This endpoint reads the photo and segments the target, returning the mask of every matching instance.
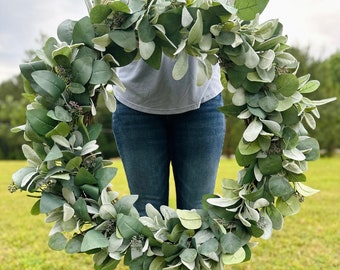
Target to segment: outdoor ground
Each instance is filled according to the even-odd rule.
[[[340,269],[340,158],[323,158],[317,161],[309,163],[309,169],[307,173],[307,185],[322,191],[317,194],[304,200],[300,214],[286,218],[283,229],[275,232],[270,240],[253,240],[259,242],[258,246],[253,249],[253,256],[250,262],[231,267],[225,267],[229,270],[281,270],[289,269],[318,270],[323,269],[327,270]],[[72,255],[50,250],[47,245],[48,235],[51,225],[44,222],[44,216],[30,216],[30,209],[36,199],[28,198],[25,193],[19,192],[12,194],[7,191],[7,187],[11,180],[11,175],[18,169],[25,165],[25,161],[0,161],[0,270],[20,270],[24,269],[33,270],[89,270],[93,269],[91,256],[87,255]],[[220,193],[221,187],[220,180],[227,178],[235,179],[239,169],[234,160],[222,159],[218,176],[218,182],[216,186],[216,193]],[[120,159],[114,159],[114,166],[119,168],[118,175],[113,181],[113,187],[122,196],[128,194],[128,190]],[[171,206],[174,207],[174,195],[172,187]],[[124,270],[129,268],[120,265],[119,270]]]

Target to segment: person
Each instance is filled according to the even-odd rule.
[[[162,205],[167,205],[169,198],[169,184],[170,162],[175,182],[176,196],[176,208],[181,209],[194,209],[202,208],[202,195],[214,192],[216,176],[223,145],[225,132],[225,116],[217,109],[224,104],[221,95],[223,87],[220,81],[220,70],[219,65],[214,65],[211,78],[201,86],[197,86],[197,59],[189,57],[189,70],[181,80],[172,79],[172,70],[176,61],[163,55],[160,69],[154,69],[142,60],[132,62],[128,65],[117,69],[118,75],[125,86],[126,90],[115,87],[114,92],[117,102],[117,107],[112,117],[112,127],[119,154],[122,160],[131,194],[139,194],[135,206],[141,215],[145,215],[145,205],[150,202],[157,210]]]

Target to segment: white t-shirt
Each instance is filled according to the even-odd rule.
[[[220,69],[218,64],[213,66],[213,70],[211,78],[205,82],[202,86],[197,86],[197,60],[193,57],[189,57],[189,68],[187,73],[181,80],[174,80],[172,76],[172,72],[175,62],[168,57],[164,56],[159,70],[154,69],[142,60],[135,61],[126,66],[118,68],[117,71],[119,77],[127,89],[124,91],[117,87],[114,90],[115,95],[118,100],[125,105],[138,111],[154,114],[175,114],[185,112],[199,108],[201,103],[205,102],[219,94],[223,89],[220,79]]]

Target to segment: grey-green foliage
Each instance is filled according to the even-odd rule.
[[[287,51],[286,37],[281,35],[282,25],[275,19],[261,24],[251,5],[248,12],[244,3],[266,3],[267,1],[238,1],[239,11],[222,1],[199,0],[195,1],[139,1],[96,1],[93,7],[89,2],[91,16],[75,21],[66,20],[58,28],[59,41],[49,38],[34,61],[21,65],[21,72],[25,79],[25,90],[31,101],[26,112],[26,124],[16,129],[23,131],[28,143],[21,146],[29,165],[14,173],[12,190],[17,188],[35,194],[39,199],[32,209],[33,214],[43,213],[47,215],[46,222],[54,223],[49,244],[52,249],[75,253],[83,252],[94,255],[95,269],[114,269],[121,259],[132,269],[223,269],[224,265],[239,263],[251,258],[251,237],[269,238],[273,229],[281,229],[284,217],[299,212],[301,198],[318,192],[300,182],[306,181],[307,162],[319,158],[319,146],[317,141],[309,136],[305,124],[315,129],[315,118],[319,117],[317,106],[325,104],[334,99],[312,101],[305,96],[316,90],[320,83],[310,79],[308,75],[297,77],[298,61]],[[155,68],[159,67],[162,53],[174,58],[176,62],[173,72],[174,79],[179,79],[186,73],[188,56],[195,56],[198,62],[198,84],[203,84],[211,75],[211,66],[219,62],[227,77],[229,91],[233,94],[232,103],[221,109],[224,113],[237,117],[247,125],[236,150],[236,161],[243,167],[236,180],[224,179],[222,195],[207,194],[203,199],[204,209],[176,210],[163,206],[160,212],[148,204],[146,217],[140,217],[133,205],[137,197],[132,195],[118,198],[118,193],[111,189],[110,183],[116,172],[99,152],[97,140],[101,130],[100,125],[93,123],[98,95],[102,95],[107,108],[113,112],[116,104],[111,85],[116,84],[124,88],[115,71],[116,67],[140,58]]]

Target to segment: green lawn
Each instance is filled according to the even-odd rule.
[[[299,269],[324,270],[340,269],[340,158],[322,159],[310,163],[307,175],[307,184],[322,191],[317,194],[306,199],[301,211],[298,215],[286,218],[283,230],[275,232],[270,240],[253,240],[259,242],[258,246],[253,249],[253,256],[250,262],[227,268],[231,270],[240,269],[254,270]],[[24,269],[37,270],[92,270],[92,258],[87,255],[70,255],[63,252],[52,251],[47,247],[48,235],[51,224],[44,224],[44,216],[30,216],[30,210],[35,200],[19,192],[11,194],[6,190],[13,172],[25,165],[25,162],[17,161],[0,161],[0,194],[1,198],[0,209],[1,214],[0,223],[0,270]],[[234,160],[222,159],[218,176],[218,182],[216,188],[217,194],[221,189],[220,179],[225,178],[236,178],[238,169]],[[119,168],[119,172],[113,183],[113,188],[120,192],[121,196],[128,194],[128,189],[120,160],[114,160],[114,165]],[[171,202],[173,208],[174,195],[172,188]],[[121,265],[120,270],[128,269]]]

